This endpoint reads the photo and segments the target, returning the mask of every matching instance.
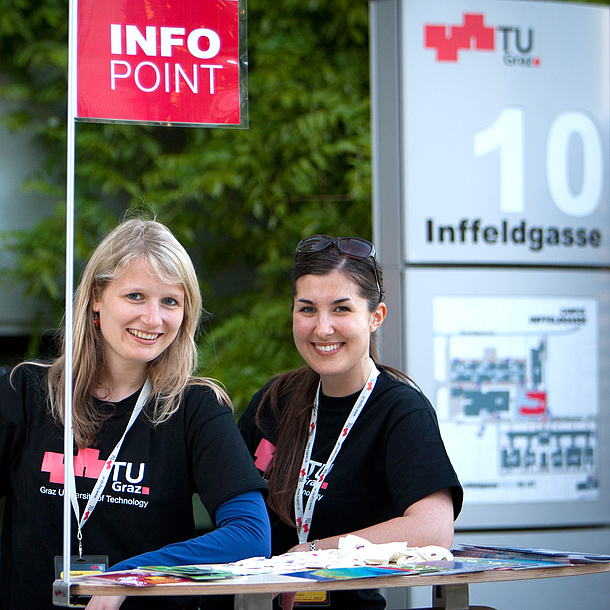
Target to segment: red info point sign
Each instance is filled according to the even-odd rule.
[[[77,118],[83,120],[184,124],[240,125],[239,2],[233,0],[79,0],[77,13],[78,31],[77,56]]]

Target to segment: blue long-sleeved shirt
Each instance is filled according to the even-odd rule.
[[[213,563],[227,563],[250,557],[259,556],[269,557],[271,553],[271,531],[268,515],[261,491],[249,491],[238,495],[225,502],[217,509],[215,517],[217,529],[198,537],[182,542],[171,544],[157,550],[138,555],[114,565],[112,571],[131,569],[139,567],[161,565],[168,566]]]

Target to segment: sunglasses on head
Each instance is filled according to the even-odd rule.
[[[356,237],[345,237],[335,238],[324,235],[316,235],[304,239],[297,245],[295,253],[297,259],[304,255],[321,252],[333,246],[341,253],[351,257],[365,260],[369,258],[373,258],[373,265],[376,282],[379,294],[382,294],[378,277],[376,258],[376,252],[374,244],[364,239]]]

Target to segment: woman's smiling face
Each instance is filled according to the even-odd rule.
[[[164,283],[153,272],[149,264],[142,260],[134,260],[128,267],[106,286],[102,293],[93,303],[93,310],[99,312],[100,331],[104,340],[103,345],[105,360],[109,371],[125,371],[131,369],[145,371],[149,363],[161,354],[175,339],[180,329],[184,314],[184,291],[181,285]]]
[[[321,375],[323,393],[332,396],[345,396],[356,392],[363,387],[370,371],[369,351],[371,332],[381,324],[385,316],[386,309],[384,303],[380,304],[374,312],[370,312],[367,301],[359,294],[357,286],[351,278],[340,271],[334,271],[326,275],[305,275],[296,281],[296,292],[293,303],[293,335],[296,347],[309,366]]]

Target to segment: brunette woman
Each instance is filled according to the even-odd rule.
[[[267,502],[271,516],[273,555],[291,551],[337,548],[339,538],[351,532],[373,543],[406,542],[411,546],[437,545],[448,548],[452,543],[455,519],[462,508],[462,489],[443,445],[435,412],[429,401],[404,374],[378,362],[372,338],[386,317],[381,269],[377,265],[373,243],[354,237],[335,238],[320,235],[304,239],[297,245],[293,274],[292,318],[294,342],[305,363],[303,367],[279,376],[256,394],[238,425],[260,471],[268,481],[270,492]],[[385,608],[384,599],[375,591],[333,592],[329,594],[332,609]]]

